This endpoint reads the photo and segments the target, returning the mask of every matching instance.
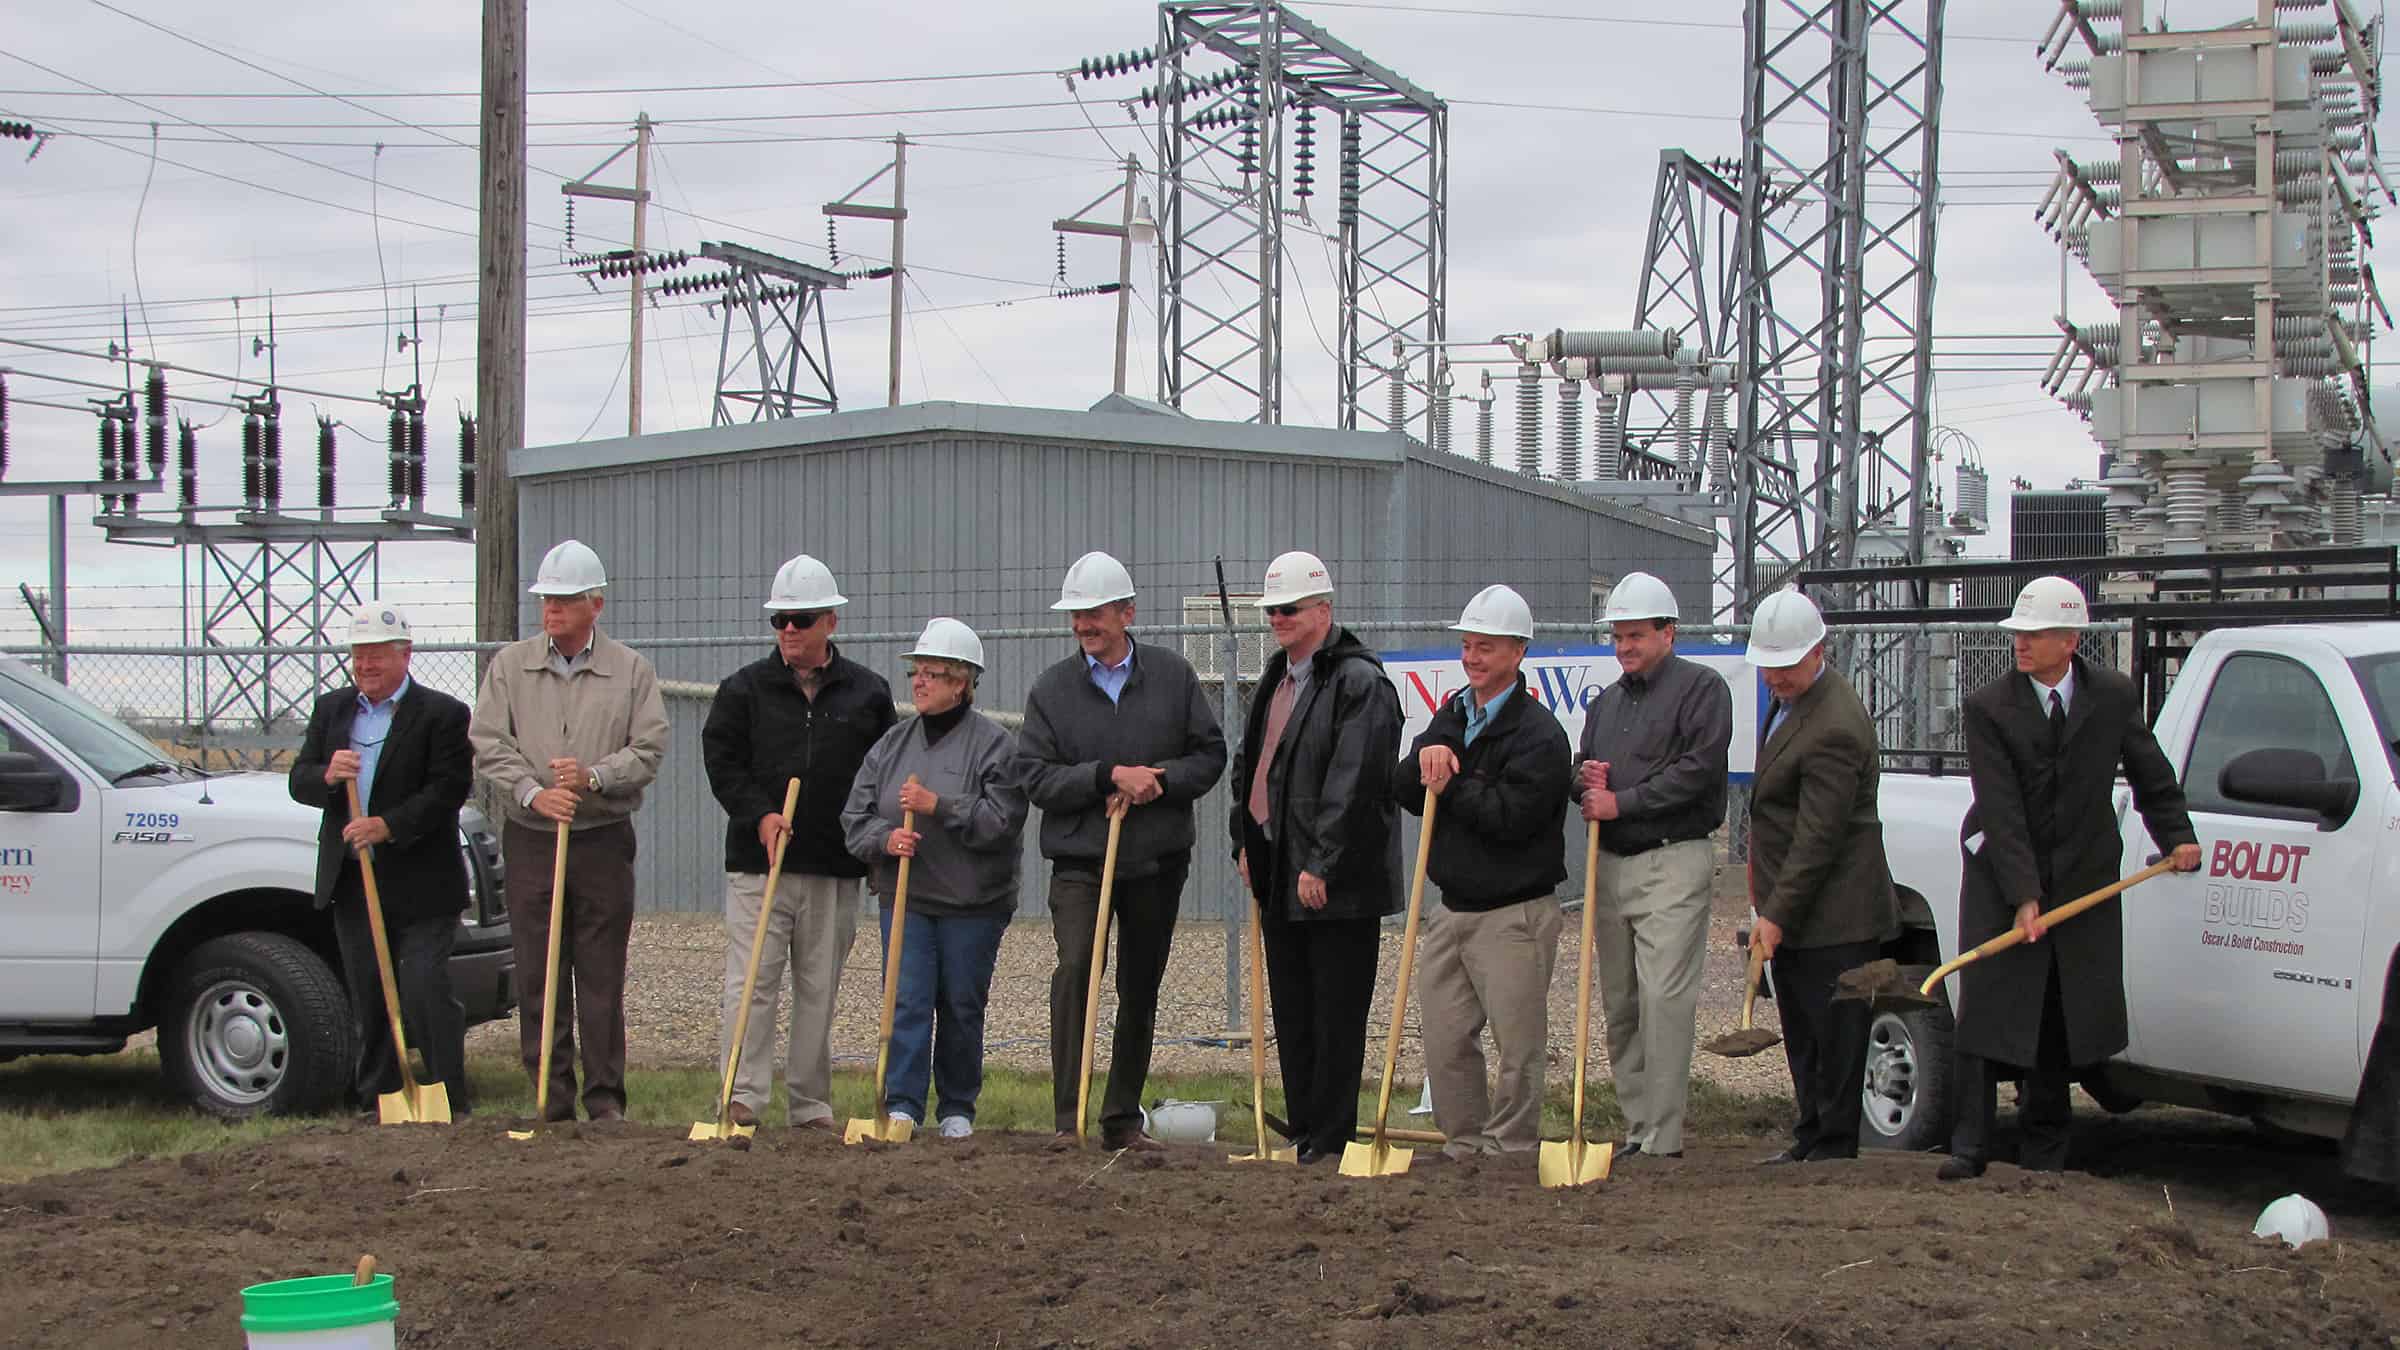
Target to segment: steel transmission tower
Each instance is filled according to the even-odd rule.
[[[1332,263],[1338,286],[1339,426],[1404,426],[1428,421],[1425,399],[1409,407],[1405,385],[1433,388],[1439,353],[1446,332],[1447,108],[1441,101],[1273,0],[1221,3],[1192,0],[1161,5],[1159,50],[1117,62],[1087,63],[1087,73],[1116,74],[1156,61],[1162,77],[1141,98],[1157,110],[1161,168],[1160,386],[1163,401],[1179,407],[1204,390],[1230,393],[1268,425],[1282,422],[1284,251],[1289,235],[1321,234],[1308,208],[1318,190],[1318,155],[1326,137],[1335,143],[1337,207]],[[1412,376],[1393,353],[1394,339],[1406,339],[1423,367]]]

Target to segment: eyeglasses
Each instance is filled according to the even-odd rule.
[[[805,631],[813,627],[824,615],[823,611],[779,613],[770,615],[769,620],[772,627],[778,631],[789,630]]]
[[[1294,617],[1312,606],[1306,602],[1300,603],[1272,605],[1264,607],[1266,613],[1272,616],[1288,618]]]

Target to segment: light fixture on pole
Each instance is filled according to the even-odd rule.
[[[1070,216],[1052,221],[1057,232],[1097,235],[1119,239],[1119,257],[1113,391],[1121,396],[1125,392],[1128,351],[1129,312],[1132,284],[1132,246],[1155,243],[1159,233],[1148,199],[1136,196],[1136,183],[1140,168],[1137,160],[1129,155],[1123,163],[1124,181]],[[1122,194],[1121,219],[1113,223],[1080,218]]]

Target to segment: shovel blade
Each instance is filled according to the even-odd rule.
[[[1230,1155],[1229,1162],[1240,1163],[1271,1162],[1297,1164],[1297,1147],[1289,1147],[1262,1152]]]
[[[689,1141],[696,1142],[724,1141],[736,1138],[749,1138],[754,1136],[756,1127],[723,1122],[695,1122],[688,1137]]]
[[[506,1137],[515,1141],[528,1141],[534,1139],[536,1136],[534,1131],[507,1130]]]
[[[1570,1141],[1545,1141],[1540,1147],[1538,1162],[1539,1181],[1542,1186],[1552,1188],[1573,1187],[1609,1179],[1614,1149],[1614,1144]]]
[[[1393,1147],[1388,1141],[1380,1146],[1371,1142],[1353,1142],[1345,1146],[1339,1170],[1344,1176],[1363,1177],[1397,1176],[1408,1172],[1413,1155],[1409,1149]]]
[[[888,1118],[881,1121],[853,1118],[846,1123],[843,1143],[850,1145],[871,1141],[893,1144],[908,1142],[913,1136],[914,1124],[906,1119],[895,1120]]]
[[[405,1090],[380,1095],[377,1102],[379,1122],[384,1125],[419,1123],[450,1123],[452,1118],[445,1086],[437,1082],[418,1085],[413,1096]]]

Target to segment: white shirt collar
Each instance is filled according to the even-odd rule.
[[[2056,686],[2046,685],[2037,678],[2028,676],[2034,685],[2037,693],[2037,700],[2042,706],[2043,713],[2047,714],[2050,694],[2056,693],[2064,709],[2071,710],[2074,699],[2074,667],[2071,661]]]

